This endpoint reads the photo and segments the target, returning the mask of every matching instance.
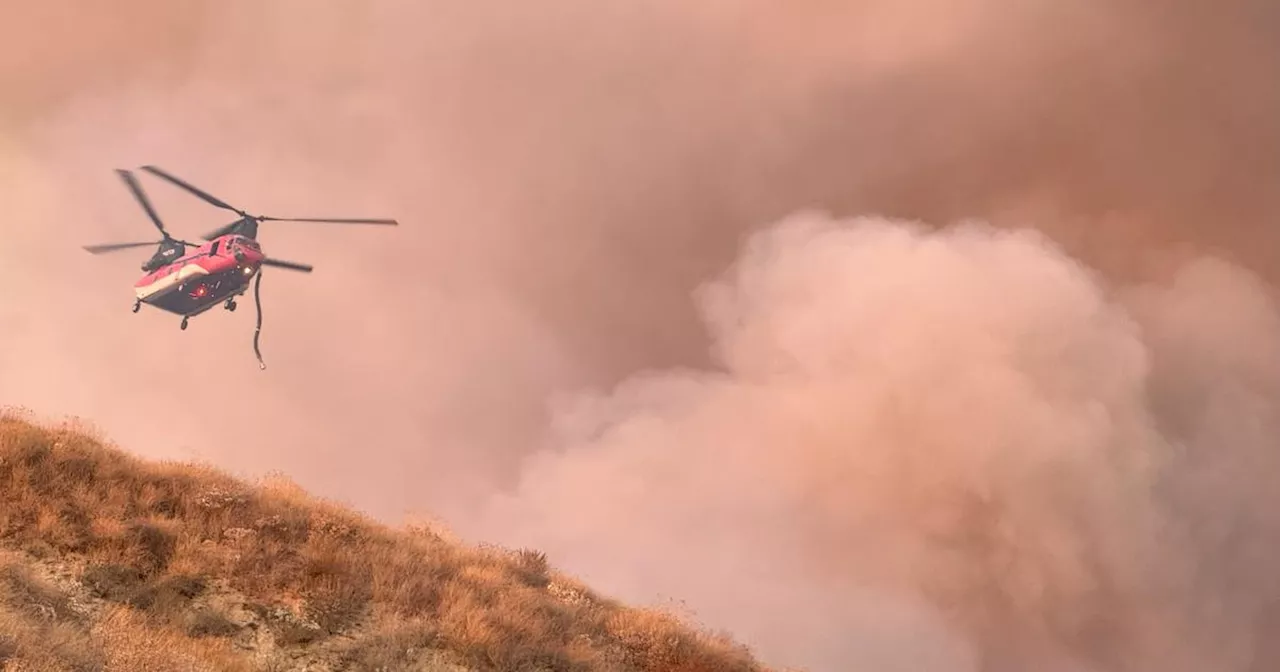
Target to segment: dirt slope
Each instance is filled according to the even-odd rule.
[[[0,671],[249,670],[596,670],[686,672],[763,671],[742,646],[692,629],[666,614],[625,607],[552,570],[538,552],[466,547],[426,529],[391,529],[310,497],[289,484],[248,484],[201,466],[148,463],[125,454],[73,425],[43,426],[12,410],[0,412]]]

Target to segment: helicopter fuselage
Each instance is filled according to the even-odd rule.
[[[185,317],[198,315],[224,302],[229,310],[235,310],[234,298],[245,293],[251,280],[258,272],[265,256],[256,240],[237,234],[228,234],[214,239],[175,260],[148,273],[136,282],[134,288],[137,301],[135,308],[145,303],[165,311]]]

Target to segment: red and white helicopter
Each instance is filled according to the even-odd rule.
[[[265,368],[258,346],[262,320],[260,293],[261,267],[268,266],[310,273],[313,266],[266,257],[257,239],[258,223],[265,221],[285,221],[352,224],[399,225],[394,219],[348,219],[282,218],[252,215],[221,200],[154,166],[143,166],[142,169],[174,184],[213,205],[237,213],[241,218],[202,237],[208,242],[197,244],[173,238],[167,231],[133,174],[126,170],[116,170],[162,235],[162,240],[156,241],[86,246],[87,251],[97,254],[131,248],[159,245],[155,254],[140,267],[146,274],[135,283],[134,313],[146,304],[182,317],[180,329],[187,330],[189,319],[222,304],[228,312],[237,309],[236,298],[247,292],[250,281],[254,281],[254,296],[258,314],[254,340],[254,349],[261,368]]]

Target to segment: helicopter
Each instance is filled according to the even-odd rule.
[[[314,266],[267,257],[257,239],[259,223],[269,221],[386,225],[398,226],[395,219],[286,218],[253,215],[229,204],[155,166],[147,165],[140,168],[175,185],[216,207],[236,213],[240,218],[204,235],[204,243],[195,243],[175,238],[169,233],[132,172],[122,169],[115,170],[161,234],[160,241],[135,242],[85,246],[86,251],[97,254],[156,245],[156,252],[140,266],[144,274],[134,285],[135,299],[132,312],[137,313],[144,304],[182,317],[180,329],[187,330],[190,319],[221,305],[228,311],[234,312],[238,306],[236,299],[247,292],[252,281],[257,312],[257,324],[254,337],[254,350],[261,369],[266,369],[259,347],[262,319],[260,288],[263,266],[308,273],[313,272]]]

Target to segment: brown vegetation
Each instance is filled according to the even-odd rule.
[[[725,638],[702,633],[661,612],[629,608],[596,595],[576,581],[553,570],[540,552],[467,547],[424,529],[392,529],[283,485],[243,483],[209,468],[180,464],[152,464],[126,455],[79,427],[40,425],[16,412],[0,412],[0,669],[17,671],[206,670],[621,670],[676,672],[762,671],[744,648]]]

